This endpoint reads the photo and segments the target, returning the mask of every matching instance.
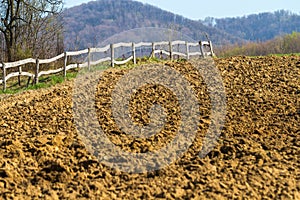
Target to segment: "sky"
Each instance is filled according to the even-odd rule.
[[[263,12],[271,12],[282,9],[292,11],[293,13],[300,14],[300,5],[299,0],[137,0],[137,1],[149,4],[174,13],[181,15],[190,19],[196,19],[194,20],[203,19],[206,17],[222,18],[227,17],[232,17],[243,16],[251,14],[255,14]],[[92,0],[65,0],[65,7],[70,7],[82,4]]]

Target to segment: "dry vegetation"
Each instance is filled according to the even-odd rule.
[[[224,80],[227,96],[227,111],[226,122],[218,144],[206,157],[201,159],[197,156],[201,146],[201,139],[196,140],[188,152],[176,162],[161,170],[140,174],[130,174],[110,169],[99,162],[87,150],[77,134],[74,123],[72,109],[72,81],[46,89],[27,92],[2,99],[0,106],[0,198],[37,199],[41,198],[52,199],[157,199],[161,198],[174,199],[246,199],[300,199],[300,166],[299,162],[300,148],[300,66],[299,57],[291,57],[260,57],[256,58],[236,57],[215,60]],[[152,151],[149,141],[128,142],[129,138],[122,134],[116,134],[117,128],[110,117],[110,111],[105,109],[110,101],[110,87],[129,70],[108,70],[100,83],[97,104],[99,111],[99,121],[116,144],[130,151]],[[137,102],[135,106],[147,107],[153,100],[176,105],[176,101],[169,98],[171,94],[161,88],[150,87],[140,91],[142,96],[148,96],[147,101]],[[192,71],[190,63],[184,62],[168,63],[187,77],[197,93],[205,92],[205,87],[196,71]],[[152,138],[158,146],[167,141],[168,132],[172,133],[172,123],[169,130]],[[204,94],[204,98],[199,98],[203,106],[202,118],[209,115],[209,100]],[[207,128],[207,120],[203,120],[199,130],[199,137]],[[132,112],[135,117],[147,121],[147,113],[136,113]],[[172,117],[172,109],[169,109],[170,120],[179,120],[175,112]],[[153,93],[165,93],[157,99]],[[140,99],[139,94],[135,98]]]
[[[218,46],[215,53],[219,56],[225,57],[241,55],[252,56],[258,56],[275,55],[294,54],[294,55],[300,52],[300,33],[298,32],[294,32],[291,34],[287,34],[282,36],[278,36],[273,39],[267,41],[259,42],[247,42],[243,44],[234,44],[230,45]]]

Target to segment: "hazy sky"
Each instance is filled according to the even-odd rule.
[[[300,4],[299,0],[136,0],[138,1],[159,7],[159,8],[164,9],[191,19],[203,19],[208,16],[217,18],[226,17],[242,16],[252,14],[263,12],[274,11],[282,9],[289,10],[295,13],[300,14]],[[79,5],[82,3],[86,3],[92,0],[65,0],[66,7],[70,7],[75,5]]]

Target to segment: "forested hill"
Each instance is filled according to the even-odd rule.
[[[206,33],[215,44],[219,44],[231,42],[239,42],[243,41],[239,38],[231,35],[214,27],[205,26],[201,21],[194,21],[147,4],[129,0],[98,0],[67,9],[63,12],[65,23],[64,22],[65,32],[65,46],[69,49],[78,49],[96,46],[104,40],[115,34],[128,30],[144,27],[155,27],[173,29],[186,35],[197,41],[205,39]]]
[[[300,32],[300,15],[292,13],[288,11],[281,10],[273,13],[266,13],[254,14],[246,16],[233,18],[229,18],[217,19],[208,17],[203,23],[212,27],[217,28],[235,36],[238,37],[255,42],[260,41],[264,41],[272,39],[277,36],[286,34],[290,34],[295,31],[296,32]]]

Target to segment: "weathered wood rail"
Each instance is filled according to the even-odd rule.
[[[30,58],[14,62],[4,63],[0,63],[0,67],[2,70],[2,79],[0,82],[3,86],[3,90],[6,90],[8,80],[14,77],[18,77],[25,76],[29,77],[36,85],[39,81],[39,77],[46,75],[54,74],[63,72],[62,73],[65,78],[68,70],[76,68],[83,68],[88,67],[89,71],[92,66],[97,65],[104,62],[109,62],[112,67],[116,65],[122,65],[132,61],[135,65],[137,60],[136,51],[137,48],[152,48],[150,57],[156,57],[157,53],[161,58],[163,54],[168,57],[172,60],[175,56],[184,58],[189,59],[193,56],[201,56],[199,57],[213,56],[214,54],[212,45],[212,41],[201,41],[197,43],[192,43],[184,41],[171,41],[167,42],[163,41],[164,42],[159,42],[149,43],[145,42],[135,43],[123,43],[111,44],[106,46],[102,48],[90,48],[78,51],[72,51],[63,53],[55,57],[48,59],[36,59]],[[131,48],[131,56],[121,61],[116,60],[115,55],[115,50],[124,47]],[[64,65],[59,68],[52,70],[44,71],[40,71],[40,65],[53,63],[63,58]],[[87,62],[83,63],[68,64],[68,59],[73,56],[79,56],[82,55],[87,55]],[[93,62],[91,59],[91,53],[103,53],[105,52],[110,52],[110,56]],[[23,72],[22,67],[28,64],[32,64],[35,66],[34,73],[30,72]],[[185,45],[185,52],[176,52],[174,46]],[[18,71],[7,74],[7,70],[13,68],[18,68]],[[192,47],[199,47],[197,51],[192,52],[190,49]],[[168,46],[167,50],[162,48],[162,46]]]

